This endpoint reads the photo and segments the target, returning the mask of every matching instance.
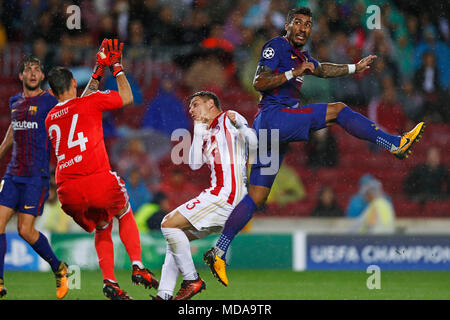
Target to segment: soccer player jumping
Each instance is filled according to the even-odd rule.
[[[57,159],[56,172],[57,193],[63,210],[69,215],[87,232],[92,232],[95,228],[95,244],[104,281],[103,294],[111,300],[131,300],[125,291],[121,289],[116,281],[114,271],[114,249],[111,233],[114,217],[118,218],[120,238],[130,258],[132,266],[132,282],[149,288],[158,286],[158,282],[152,273],[143,266],[141,258],[140,235],[129,202],[129,197],[123,181],[111,169],[103,138],[102,119],[102,111],[120,108],[133,102],[132,92],[121,63],[123,44],[116,39],[110,40],[105,39],[97,54],[97,62],[92,78],[82,96],[77,98],[77,83],[69,69],[57,66],[51,70],[48,77],[49,84],[59,102],[47,116],[45,123]],[[117,80],[118,91],[97,91],[99,82],[108,66]]]
[[[353,136],[369,141],[385,148],[399,159],[407,158],[413,144],[420,139],[425,124],[421,121],[413,130],[400,136],[391,135],[378,128],[373,122],[341,102],[301,105],[300,92],[303,81],[307,81],[304,75],[312,75],[323,78],[344,76],[349,74],[360,73],[368,69],[376,56],[371,55],[362,59],[356,64],[343,64],[321,63],[312,58],[308,52],[302,49],[310,35],[313,23],[311,10],[306,7],[299,7],[288,12],[285,25],[286,35],[273,38],[263,46],[253,84],[254,88],[262,94],[258,113],[254,121],[253,127],[259,135],[261,129],[271,130],[275,129],[279,130],[279,154],[271,157],[277,156],[280,165],[290,142],[308,140],[310,132],[337,124]],[[204,258],[216,278],[224,285],[228,285],[225,263],[225,255],[232,240],[251,218],[256,209],[265,203],[279,168],[266,175],[271,163],[261,163],[260,158],[252,166],[248,193],[232,212],[227,221],[220,237],[215,246],[206,252]],[[267,148],[270,155],[270,142]]]
[[[41,84],[44,78],[44,72],[40,60],[32,56],[27,56],[23,61],[20,67],[19,77],[23,86],[23,91],[12,97],[9,102],[11,113],[11,122],[4,139],[0,146],[0,160],[12,146],[12,157],[5,174],[0,184],[0,298],[6,294],[3,277],[5,256],[7,248],[5,229],[8,222],[13,214],[17,214],[19,235],[50,265],[56,279],[56,292],[57,298],[62,299],[68,292],[67,264],[59,260],[55,255],[46,236],[34,228],[36,217],[42,214],[45,201],[48,197],[50,176],[49,170],[50,148],[44,122],[49,111],[56,105],[57,101],[53,95],[41,89]]]

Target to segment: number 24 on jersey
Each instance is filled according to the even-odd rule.
[[[78,119],[78,114],[73,114],[72,120],[68,138],[67,141],[67,148],[72,148],[80,145],[80,151],[82,152],[86,150],[86,143],[88,142],[88,138],[84,136],[83,132],[77,132],[77,140],[74,140],[75,130],[76,130],[76,126]],[[61,139],[61,129],[57,124],[53,124],[48,128],[49,136],[52,140],[53,136],[52,133],[54,132],[56,134],[56,138],[55,149],[57,160],[61,161],[65,159],[65,154],[59,154],[60,145]]]

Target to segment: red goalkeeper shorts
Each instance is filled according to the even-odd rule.
[[[124,208],[128,201],[129,197],[123,181],[115,172],[108,171],[76,179],[72,179],[64,181],[58,186],[57,192],[63,211],[73,218],[75,222],[88,232],[92,232],[98,224],[104,221],[108,222]]]

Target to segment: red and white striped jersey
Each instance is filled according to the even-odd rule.
[[[203,143],[201,150],[197,144],[197,152],[202,151],[202,163],[206,163],[209,167],[211,171],[210,182],[210,187],[202,191],[223,198],[228,204],[236,206],[247,192],[247,164],[248,152],[247,143],[242,130],[238,130],[227,117],[227,113],[234,112],[240,123],[248,130],[248,124],[245,118],[235,111],[227,110],[218,115],[206,129],[202,139],[197,143]],[[191,154],[190,158],[193,159],[194,146],[195,138],[191,147]],[[197,169],[201,166],[195,166],[191,165],[191,168]]]

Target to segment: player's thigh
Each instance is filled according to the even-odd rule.
[[[201,231],[221,230],[227,220],[233,209],[232,205],[228,203],[226,199],[213,195],[207,192],[204,192],[195,198],[179,206],[176,210],[184,216],[196,230]]]
[[[310,130],[317,130],[326,127],[326,122],[327,104],[321,103],[316,103],[297,107],[275,108],[265,112],[261,112],[255,120],[254,127],[258,136],[259,142],[266,140],[266,135],[268,141],[273,141],[278,138],[280,143],[298,141],[305,141],[309,139]]]
[[[191,224],[188,219],[184,216],[176,209],[177,210],[174,210],[170,213],[166,215],[161,223],[161,227],[164,228],[176,228],[184,230],[186,230],[194,227]]]

